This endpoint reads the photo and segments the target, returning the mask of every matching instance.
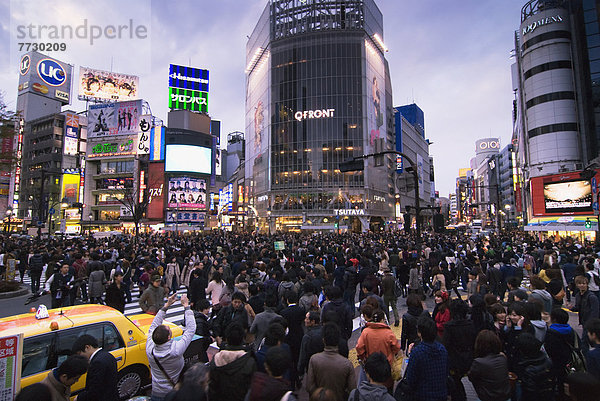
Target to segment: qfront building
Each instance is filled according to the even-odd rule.
[[[259,229],[292,231],[303,230],[378,230],[394,218],[394,183],[395,157],[389,156],[365,159],[365,171],[341,173],[338,164],[352,157],[395,149],[391,85],[383,40],[383,17],[373,0],[334,1],[300,0],[272,0],[265,8],[247,44],[246,95],[246,152],[245,164],[246,188],[251,207],[257,215]]]

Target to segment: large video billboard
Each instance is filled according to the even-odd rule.
[[[556,213],[580,211],[592,212],[592,193],[590,181],[585,180],[573,180],[575,181],[549,183],[544,185],[544,201],[546,213]]]
[[[22,55],[19,66],[19,79],[18,94],[30,92],[52,99],[57,100],[64,104],[70,104],[72,66],[68,64],[37,52],[32,52]]]
[[[204,179],[200,179],[188,177],[169,178],[168,203],[168,208],[185,208],[206,209],[206,182]]]
[[[80,178],[80,174],[62,174],[62,190],[61,199],[67,199],[67,202],[70,206],[74,203],[78,202]]]
[[[79,87],[78,96],[80,100],[97,100],[120,101],[128,101],[137,99],[137,93],[139,85],[139,76],[117,73],[94,69],[81,66],[79,72]]]
[[[212,170],[211,166],[212,156],[211,148],[191,145],[175,144],[166,144],[165,162],[166,161],[165,171],[170,172],[191,172],[203,174],[211,174]]]
[[[535,177],[531,179],[531,189],[533,212],[533,216],[570,215],[582,215],[591,214],[593,210],[592,205],[593,200],[591,184],[589,180],[582,179],[579,172],[572,172],[539,177]]]
[[[88,138],[103,137],[108,136],[137,134],[140,129],[139,125],[142,109],[142,100],[135,101],[99,104],[90,106],[88,112]]]

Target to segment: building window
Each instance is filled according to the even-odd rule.
[[[534,67],[530,69],[524,73],[524,78],[525,80],[539,73],[556,69],[569,69],[573,66],[570,60],[560,60],[542,64]]]

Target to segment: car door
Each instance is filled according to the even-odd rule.
[[[21,383],[22,388],[34,383],[42,381],[48,374],[48,372],[56,366],[57,356],[55,350],[55,346],[56,332],[29,337],[24,339],[23,348],[23,358],[22,362]]]

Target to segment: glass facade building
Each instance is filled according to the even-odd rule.
[[[337,224],[342,229],[361,230],[376,229],[392,218],[393,169],[392,157],[367,158],[364,171],[341,174],[338,164],[354,156],[394,149],[393,115],[391,100],[391,86],[383,41],[382,15],[372,0],[337,1],[297,0],[272,0],[266,7],[247,45],[246,126],[246,150],[245,171],[250,201],[260,220],[273,229],[291,230],[302,229],[335,229]]]

